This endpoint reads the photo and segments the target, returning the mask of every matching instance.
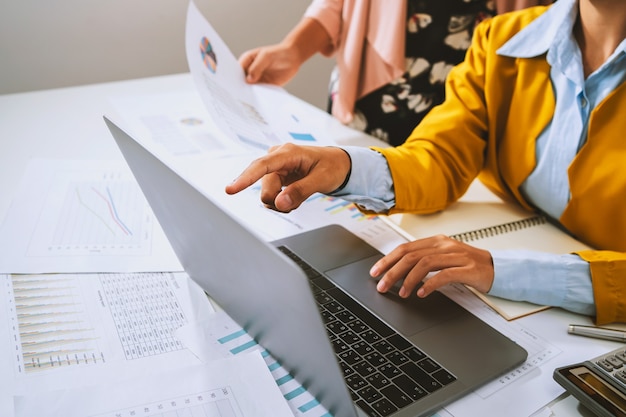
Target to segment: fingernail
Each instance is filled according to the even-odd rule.
[[[275,208],[279,211],[287,212],[293,209],[293,202],[290,196],[286,194],[281,193],[275,198],[274,203]]]
[[[408,295],[407,290],[403,287],[401,287],[398,293],[399,296],[403,298],[407,297]]]
[[[377,265],[376,264],[372,266],[369,272],[372,277],[374,277],[378,276],[379,272],[379,269]]]
[[[417,292],[418,297],[422,298],[425,297],[425,290],[423,288],[419,288]]]
[[[287,204],[288,208],[291,208],[293,204],[291,197],[287,194],[283,196],[284,203],[285,202]]]
[[[377,287],[376,287],[379,292],[386,292],[387,289],[384,280],[383,282],[382,280],[377,283]]]

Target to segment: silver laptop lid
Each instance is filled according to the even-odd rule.
[[[357,415],[311,292],[306,275],[287,257],[234,219],[210,197],[196,189],[105,116],[106,123],[186,272],[240,325],[277,360],[335,416],[344,417]]]

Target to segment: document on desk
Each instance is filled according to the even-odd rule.
[[[277,387],[259,351],[212,361],[205,364],[182,368],[155,376],[127,379],[114,384],[100,384],[68,390],[47,392],[15,397],[15,417],[39,416],[44,417],[62,416],[69,417],[168,416],[222,417],[293,417],[292,412]]]
[[[0,415],[11,415],[5,412],[4,396],[43,392],[51,389],[69,389],[98,382],[109,383],[136,376],[149,376],[199,363],[196,357],[175,337],[174,332],[180,327],[196,321],[205,321],[215,311],[203,291],[183,273],[117,273],[113,274],[40,274],[0,275],[0,317],[6,330],[0,334],[0,394]]]
[[[231,138],[217,126],[212,117],[208,112],[194,85],[191,85],[191,89],[187,91],[166,91],[159,93],[136,95],[122,95],[110,97],[110,101],[121,119],[125,121],[126,127],[134,136],[151,148],[160,147],[164,150],[164,154],[173,160],[192,160],[200,157],[207,163],[212,160],[246,155],[249,160],[260,151]]]
[[[339,198],[315,194],[305,201],[299,209],[287,214],[269,210],[260,203],[260,185],[255,185],[237,195],[229,196],[224,193],[223,187],[242,170],[256,154],[248,149],[243,149],[239,143],[218,137],[218,129],[211,124],[211,118],[201,111],[203,106],[198,97],[188,93],[171,93],[155,96],[116,97],[113,101],[127,123],[145,146],[159,154],[160,159],[173,168],[196,186],[210,195],[228,208],[230,213],[269,240],[274,240],[332,223],[342,225],[385,254],[406,240],[378,216],[362,214],[355,205]],[[181,122],[191,118],[198,121],[192,127]],[[325,113],[323,119],[331,117]]]
[[[328,416],[327,410],[300,384],[260,345],[243,329],[223,311],[219,310],[205,322],[194,322],[182,327],[176,331],[176,335],[187,347],[190,351],[194,352],[203,363],[212,361],[218,358],[225,358],[247,354],[251,352],[260,352],[275,382],[282,394],[287,400],[294,415],[299,416],[313,417]]]
[[[274,240],[331,224],[339,224],[352,232],[383,253],[388,253],[399,245],[406,242],[405,238],[383,221],[380,216],[361,213],[354,204],[339,198],[316,193],[303,202],[299,208],[289,213],[280,213],[273,210],[268,210],[260,201],[260,186],[254,186],[234,196],[218,197],[234,216],[268,240]]]
[[[123,161],[92,161],[35,159],[30,162],[0,231],[0,273],[71,273],[183,271],[182,267],[130,171]]]
[[[201,98],[216,125],[232,140],[259,150],[266,151],[269,147],[289,142],[305,144],[322,144],[325,139],[316,134],[315,128],[292,111],[290,105],[293,101],[281,87],[246,83],[244,73],[236,58],[221,38],[199,11],[192,0],[188,9],[186,28],[186,51],[188,64]]]

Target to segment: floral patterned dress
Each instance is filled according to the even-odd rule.
[[[433,106],[441,103],[444,99],[444,81],[451,68],[462,61],[470,44],[473,31],[477,23],[496,14],[493,0],[407,0],[408,8],[406,27],[406,71],[403,76],[357,100],[355,106],[354,119],[349,126],[379,138],[395,146],[402,143]],[[329,110],[337,90],[339,78],[337,71],[333,71],[330,84]]]

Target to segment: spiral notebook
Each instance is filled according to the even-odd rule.
[[[550,222],[542,215],[526,211],[517,206],[504,202],[488,192],[479,184],[475,184],[467,196],[443,211],[428,215],[398,214],[380,217],[410,241],[439,234],[443,234],[483,249],[524,249],[554,253],[569,253],[580,250],[592,249]],[[505,318],[511,320],[549,308],[548,307],[525,302],[517,302],[483,294],[468,287],[475,294]]]

